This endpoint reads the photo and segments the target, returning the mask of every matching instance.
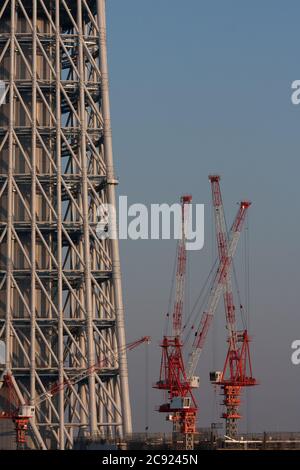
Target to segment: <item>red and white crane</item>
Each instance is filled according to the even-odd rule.
[[[173,336],[164,336],[162,344],[162,356],[159,380],[154,387],[166,391],[168,401],[159,407],[160,412],[169,413],[169,418],[173,423],[173,430],[181,432],[185,437],[185,449],[193,449],[193,443],[196,426],[197,406],[192,392],[193,388],[199,387],[199,378],[195,375],[199,359],[202,352],[207,334],[221,297],[226,279],[232,263],[232,259],[235,253],[247,211],[250,206],[250,202],[242,201],[230,232],[228,247],[225,255],[220,260],[215,274],[205,310],[202,315],[199,325],[195,332],[191,351],[188,356],[188,362],[186,367],[183,357],[182,344],[182,308],[179,322],[174,321],[179,317],[175,314],[179,299],[181,307],[183,303],[183,297],[177,298],[178,291],[183,295],[183,290],[176,288],[176,294],[173,318]],[[186,252],[183,258],[178,249],[177,267],[177,283],[181,281],[178,272],[185,276],[185,261],[183,270],[178,268],[178,266],[182,266],[182,259],[186,259]],[[187,223],[184,217],[185,211],[183,211],[182,227]],[[182,243],[185,251],[185,236],[183,232]],[[184,199],[182,198],[182,205],[184,208]]]
[[[222,416],[225,420],[226,424],[226,428],[225,432],[227,437],[235,437],[237,433],[237,423],[241,416],[239,410],[241,388],[256,385],[257,381],[253,378],[249,344],[249,338],[247,329],[240,331],[237,330],[235,309],[231,277],[231,270],[229,269],[224,280],[224,286],[223,293],[226,321],[228,348],[224,367],[222,372],[217,372],[211,373],[211,379],[212,383],[217,384],[221,387],[224,397],[223,403],[226,409]],[[219,258],[220,261],[226,257],[229,249],[229,243],[220,186],[220,175],[210,175],[209,179],[211,183],[212,199],[214,211],[217,243]]]
[[[26,445],[26,441],[29,424],[34,427],[33,419],[35,411],[35,406],[53,397],[61,390],[67,387],[71,387],[77,384],[89,376],[89,375],[97,370],[107,367],[117,359],[119,354],[127,350],[132,350],[144,343],[148,343],[152,340],[148,335],[128,344],[122,349],[120,349],[118,353],[113,353],[80,373],[73,376],[61,382],[57,382],[47,391],[37,397],[33,405],[25,402],[25,400],[21,401],[20,397],[17,392],[15,380],[11,373],[8,371],[3,375],[2,379],[3,383],[2,387],[6,389],[6,394],[7,410],[0,412],[0,419],[12,420],[15,423],[17,448],[20,449],[24,449]]]
[[[195,432],[195,421],[194,417],[197,410],[196,402],[192,393],[191,386],[186,374],[182,350],[183,345],[181,336],[182,332],[182,324],[184,301],[187,257],[186,246],[186,239],[188,216],[188,212],[192,199],[191,195],[185,195],[181,197],[181,236],[178,242],[177,249],[176,283],[175,288],[175,296],[172,315],[172,330],[170,335],[165,335],[161,344],[162,352],[160,371],[160,378],[153,387],[165,391],[165,397],[167,401],[160,406],[158,410],[160,412],[167,413],[167,419],[173,422],[173,433],[179,432],[187,436]]]
[[[217,308],[226,282],[227,276],[232,264],[232,260],[235,254],[240,237],[243,225],[247,211],[251,204],[248,200],[240,202],[238,211],[230,231],[228,247],[225,256],[220,259],[208,300],[207,307],[203,313],[198,328],[195,333],[192,349],[189,355],[187,370],[188,377],[192,380],[194,376],[207,334]]]

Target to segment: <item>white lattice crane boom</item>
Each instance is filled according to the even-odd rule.
[[[213,283],[208,300],[206,309],[202,315],[199,326],[195,334],[192,349],[189,355],[187,369],[187,375],[191,380],[194,376],[209,328],[217,308],[224,288],[224,284],[226,280],[227,274],[231,266],[233,257],[236,251],[246,213],[251,203],[248,201],[241,201],[238,211],[230,232],[229,239],[228,252],[222,259],[219,264]]]
[[[228,247],[229,243],[225,217],[221,191],[220,186],[220,175],[210,175],[209,179],[211,183],[212,197],[215,221],[217,243],[219,258],[220,262],[225,257],[228,252]],[[233,296],[232,286],[231,269],[229,269],[225,277],[223,294],[226,317],[226,325],[228,332],[228,339],[231,352],[232,351],[237,351],[237,334],[236,327],[235,308]]]
[[[185,287],[186,271],[187,258],[186,247],[186,240],[187,226],[189,205],[190,205],[192,200],[192,196],[188,195],[181,196],[181,208],[182,212],[181,225],[181,237],[178,243],[177,258],[176,281],[175,299],[174,303],[173,318],[173,335],[176,337],[180,337],[182,330],[182,324],[183,308]]]

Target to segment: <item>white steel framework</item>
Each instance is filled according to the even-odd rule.
[[[0,5],[0,78],[6,85],[6,103],[0,106],[0,338],[5,344],[5,371],[11,371],[21,401],[34,405],[39,395],[46,393],[46,399],[38,403],[32,420],[30,445],[35,448],[56,449],[72,448],[75,437],[84,433],[94,436],[117,437],[131,432],[131,420],[118,240],[100,240],[96,232],[98,209],[106,203],[115,206],[115,179],[113,166],[106,42],[105,0],[1,0]],[[73,385],[70,379],[98,362],[106,365],[87,376],[86,380]],[[69,381],[70,385],[53,396],[45,392],[55,386]]]

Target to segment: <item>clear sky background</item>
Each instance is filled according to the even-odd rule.
[[[223,194],[228,223],[232,220],[237,208],[236,202],[245,197],[253,201],[249,222],[251,282],[250,299],[250,329],[253,336],[252,350],[254,374],[261,384],[244,396],[244,419],[241,429],[251,431],[300,431],[300,368],[291,364],[291,341],[300,338],[300,278],[299,271],[300,249],[299,198],[300,108],[291,104],[291,82],[300,78],[299,31],[300,4],[298,0],[248,0],[107,0],[108,37],[114,146],[116,172],[120,178],[119,193],[128,195],[129,203],[174,202],[185,192],[192,193],[194,201],[206,204],[206,237],[204,250],[191,254],[189,279],[191,303],[197,297],[212,263],[211,206],[208,173],[215,172],[221,173]],[[175,250],[174,241],[122,241],[121,247],[127,334],[128,341],[151,334],[149,381],[148,418],[146,410],[147,400],[145,392],[146,364],[145,347],[129,353],[131,399],[135,431],[143,431],[147,420],[151,431],[170,430],[170,425],[153,409],[163,401],[160,392],[151,389],[151,383],[158,379],[160,354],[158,344],[163,335],[164,313],[167,308]],[[209,383],[208,371],[223,367],[225,342],[224,313],[220,308],[213,328],[208,337],[198,368],[202,383],[197,398],[200,409],[199,426],[209,426],[212,421],[220,421],[215,404],[222,400]],[[245,281],[242,269],[243,239],[236,260],[237,266],[241,265],[239,282],[242,292]]]

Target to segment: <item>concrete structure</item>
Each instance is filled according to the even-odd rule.
[[[31,446],[45,449],[72,448],[75,437],[86,433],[90,436],[117,438],[131,432],[131,415],[129,397],[118,240],[101,240],[96,233],[99,210],[106,202],[115,206],[115,179],[113,165],[106,44],[105,0],[0,0],[0,78],[6,84],[6,104],[0,105],[0,339],[5,350],[5,370],[12,372],[21,401],[36,406],[35,416],[31,421]],[[75,385],[61,386],[74,376],[106,358],[105,367],[95,368],[86,378]],[[40,402],[38,397],[51,389],[55,391]],[[117,229],[112,219],[112,230]]]

